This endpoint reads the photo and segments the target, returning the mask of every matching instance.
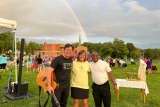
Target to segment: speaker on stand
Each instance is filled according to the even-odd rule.
[[[28,92],[28,82],[21,82],[22,72],[23,57],[24,49],[24,44],[25,40],[23,39],[21,39],[21,43],[20,58],[19,68],[18,77],[18,82],[11,82],[11,79],[10,79],[8,87],[9,90],[6,92],[5,97],[12,100],[16,100],[30,97],[33,95],[29,93]]]

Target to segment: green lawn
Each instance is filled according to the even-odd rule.
[[[151,75],[147,75],[147,84],[149,89],[149,93],[146,98],[146,104],[142,103],[144,102],[140,100],[140,89],[126,88],[120,88],[120,101],[117,101],[116,99],[116,95],[113,90],[113,86],[111,82],[110,83],[111,87],[112,99],[112,107],[159,107],[160,105],[160,99],[159,101],[160,93],[160,84],[159,86],[160,80],[160,73],[158,70],[157,73],[155,73]],[[9,72],[9,70],[5,71],[5,73],[0,73],[1,74],[0,85],[0,102],[3,100],[7,101],[7,103],[1,104],[0,103],[0,107],[38,107],[38,86],[36,82],[36,78],[37,74],[36,72],[32,73],[25,73],[25,68],[23,68],[22,77],[22,82],[27,82],[29,83],[28,92],[32,94],[33,96],[26,99],[22,99],[13,101],[8,99],[4,97],[5,90],[2,89],[7,86],[8,82]],[[137,62],[137,65],[132,65],[128,64],[128,68],[126,69],[118,69],[116,68],[112,71],[115,77],[115,78],[124,79],[126,78],[126,72],[137,72],[139,64]],[[92,95],[92,89],[90,88],[89,99],[89,107],[94,107],[94,101]],[[47,97],[47,96],[42,90],[41,99],[41,103],[45,103],[44,102]],[[69,98],[67,107],[72,107],[72,104],[73,102],[70,96]],[[157,68],[160,68],[160,62],[156,61],[155,60],[152,64],[157,66]],[[90,87],[91,87],[92,82],[90,74],[89,77],[89,83]],[[14,80],[14,69],[13,67],[12,80],[13,82]],[[51,107],[51,101],[49,101],[48,106],[49,107]]]

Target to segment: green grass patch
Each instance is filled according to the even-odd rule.
[[[143,101],[140,100],[140,89],[126,88],[124,88],[120,87],[120,101],[117,101],[116,99],[116,95],[113,90],[113,86],[110,80],[112,98],[112,102],[111,106],[114,107],[159,107],[160,105],[159,97],[160,95],[160,90],[159,86],[160,80],[160,73],[158,70],[157,72],[152,74],[153,75],[147,75],[147,83],[149,91],[149,93],[146,98],[146,102],[144,105]],[[8,99],[4,97],[5,90],[4,89],[8,84],[9,70],[6,70],[3,74],[2,72],[0,73],[1,77],[0,82],[0,102],[3,100],[7,101],[7,103],[1,104],[0,103],[0,107],[38,107],[38,100],[39,98],[38,93],[39,91],[38,86],[36,82],[36,77],[38,73],[37,72],[31,73],[26,73],[26,69],[24,68],[23,67],[22,76],[22,82],[28,82],[29,84],[28,89],[28,93],[31,93],[33,96],[26,99],[21,99],[13,101]],[[116,79],[125,79],[126,77],[126,72],[138,72],[138,68],[139,66],[138,62],[136,65],[130,65],[128,62],[128,66],[127,69],[118,69],[116,64],[116,69],[115,67],[112,71]],[[94,105],[94,101],[93,99],[91,86],[92,84],[92,80],[90,74],[89,77],[89,84],[90,88],[89,93],[89,107],[95,107]],[[47,94],[43,93],[43,89],[42,91],[41,96],[41,103],[43,104],[47,97]],[[72,107],[73,101],[71,97],[69,96],[67,107]],[[152,64],[157,66],[157,68],[160,68],[160,62],[158,61],[154,61]],[[12,83],[14,80],[15,76],[14,72],[14,68],[11,69],[13,70],[12,77]],[[47,107],[51,107],[51,102],[50,100]]]

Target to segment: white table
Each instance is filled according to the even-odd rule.
[[[137,80],[138,81],[131,81],[124,79],[116,79],[117,86],[118,90],[116,94],[117,95],[117,99],[119,102],[119,87],[135,88],[137,88],[141,89],[140,99],[142,100],[142,96],[144,96],[144,104],[146,101],[146,95],[149,94],[149,89],[148,91],[147,83],[146,82]]]

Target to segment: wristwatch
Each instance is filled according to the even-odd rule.
[[[113,85],[118,85],[116,83]]]

